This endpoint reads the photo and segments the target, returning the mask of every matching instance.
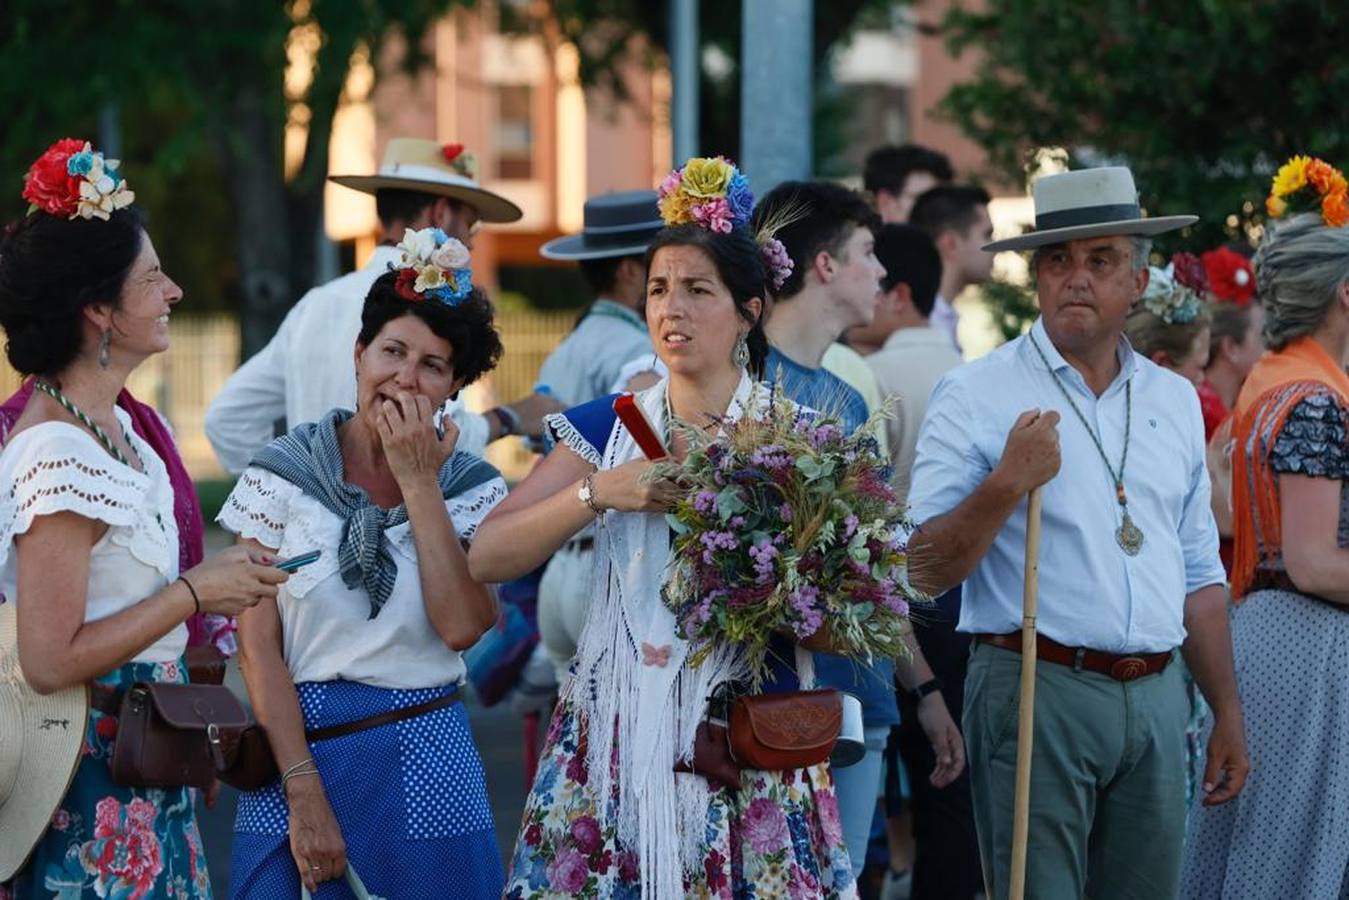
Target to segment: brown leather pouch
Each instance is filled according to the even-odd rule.
[[[222,751],[227,766],[216,773],[219,780],[241,791],[252,791],[260,789],[278,778],[279,773],[267,736],[261,725],[253,722],[239,732],[228,734],[222,738]]]
[[[138,682],[128,689],[122,699],[118,717],[118,730],[111,763],[112,777],[118,784],[134,787],[174,787],[186,785],[201,788],[208,788],[216,777],[217,771],[226,769],[225,744],[251,724],[251,718],[235,695],[224,686]]]
[[[189,675],[189,679],[192,684],[223,685],[226,672],[227,658],[216,646],[208,644],[186,648],[185,659]]]
[[[741,785],[741,771],[730,751],[726,726],[724,722],[708,719],[700,723],[696,731],[692,758],[690,762],[676,761],[674,771],[699,775],[721,787],[739,791]]]
[[[831,689],[762,694],[737,697],[731,704],[729,724],[729,747],[734,760],[744,768],[772,771],[796,769],[820,764],[829,758],[839,735],[842,723],[842,700],[838,691]]]

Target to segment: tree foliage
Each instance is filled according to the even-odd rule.
[[[1263,200],[1276,165],[1295,152],[1318,155],[1333,163],[1349,164],[1349,62],[1343,49],[1349,33],[1349,6],[1327,0],[1197,0],[1181,3],[1152,0],[986,0],[977,11],[956,6],[942,25],[953,52],[975,52],[980,60],[973,80],[955,87],[943,101],[944,112],[988,152],[991,162],[1004,175],[1023,179],[1036,147],[1067,147],[1075,165],[1122,161],[1131,166],[1150,215],[1194,212],[1202,217],[1196,228],[1168,240],[1167,246],[1209,247],[1227,241],[1257,239],[1264,219]]]
[[[421,37],[456,0],[152,0],[146,3],[117,0],[97,4],[70,0],[10,0],[0,14],[0,104],[10,115],[0,137],[0,171],[20,174],[51,140],[70,135],[116,144],[139,200],[155,214],[154,236],[189,288],[195,280],[208,296],[223,282],[243,313],[245,353],[262,345],[293,301],[314,282],[331,127],[353,58],[359,49],[375,59],[391,34],[406,37],[407,66],[417,65]],[[306,87],[286,89],[287,49],[301,32],[313,49]],[[290,179],[283,170],[286,123],[298,121],[308,125],[300,166]],[[0,209],[13,216],[22,212],[17,179],[13,191],[0,191]],[[222,242],[234,245],[232,253],[219,253]]]

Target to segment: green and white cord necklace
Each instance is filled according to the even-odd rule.
[[[57,388],[46,380],[39,378],[34,381],[34,387],[50,396],[89,430],[90,430],[109,453],[122,465],[132,468],[128,459],[111,440],[107,433],[82,410],[78,407]],[[144,465],[138,454],[130,436],[123,426],[123,437],[143,469]]]
[[[1144,543],[1144,535],[1130,516],[1127,496],[1123,481],[1130,437],[1132,404],[1131,395],[1132,380],[1126,381],[1126,416],[1123,448],[1118,469],[1112,466],[1099,437],[1074,401],[1033,334],[1029,339],[1064,398],[1090,436],[1092,441],[1114,482],[1117,500],[1122,512],[1122,521],[1115,533],[1117,543],[1128,556],[1135,556],[1139,554]]]

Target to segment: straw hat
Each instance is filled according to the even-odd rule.
[[[332,182],[366,193],[372,194],[383,188],[409,190],[448,197],[466,203],[476,210],[481,221],[491,223],[510,223],[522,218],[522,210],[506,198],[484,189],[476,179],[476,159],[459,144],[442,144],[431,140],[407,138],[393,138],[386,146],[383,162],[376,175],[330,175]]]
[[[1143,218],[1132,173],[1127,167],[1098,167],[1042,176],[1033,185],[1035,230],[1019,236],[992,242],[981,247],[985,251],[1024,250],[1086,238],[1119,235],[1150,236],[1184,227],[1198,221],[1198,216],[1188,215]]]
[[[89,705],[88,688],[83,686],[64,689],[44,696],[33,690],[23,678],[18,659],[16,613],[14,602],[0,602],[0,836],[0,883],[9,879],[21,868],[48,827],[53,814],[68,790],[81,757]]]
[[[543,245],[539,252],[544,258],[559,260],[585,260],[638,255],[644,253],[652,239],[664,225],[659,212],[657,193],[654,189],[603,194],[586,200],[583,211],[583,231],[579,234],[556,238]]]

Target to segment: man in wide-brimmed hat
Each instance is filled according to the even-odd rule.
[[[1215,713],[1203,784],[1204,804],[1224,803],[1240,792],[1248,767],[1226,615],[1225,579],[1210,507],[1201,414],[1193,385],[1133,352],[1122,336],[1125,318],[1147,284],[1150,236],[1191,224],[1194,216],[1143,218],[1129,169],[1109,166],[1041,177],[1034,186],[1035,230],[988,246],[988,250],[1034,250],[1031,266],[1042,315],[1027,334],[944,376],[932,394],[920,439],[910,499],[920,529],[911,546],[910,574],[932,594],[965,582],[959,628],[975,637],[966,685],[964,720],[980,844],[990,896],[1006,897],[1011,851],[1027,493],[1042,485],[1043,525],[1039,570],[1038,641],[1026,889],[1033,898],[1175,897],[1185,817],[1187,701],[1177,648]]]
[[[311,290],[291,310],[271,341],[233,374],[208,408],[204,427],[223,467],[235,474],[245,468],[255,453],[272,440],[276,420],[284,418],[289,426],[317,419],[334,407],[352,408],[355,397],[355,380],[351,362],[363,301],[374,281],[401,257],[396,247],[405,230],[436,227],[470,247],[479,223],[507,223],[520,220],[522,210],[509,200],[482,187],[476,179],[476,161],[462,146],[421,139],[391,138],[377,174],[330,176],[335,183],[374,195],[383,241],[362,268]],[[447,409],[460,429],[459,448],[480,454],[488,442],[512,433],[538,434],[542,415],[559,407],[547,398],[531,396],[509,407],[500,406],[484,415],[469,413],[458,400]]]
[[[662,226],[655,190],[604,193],[585,201],[582,232],[548,242],[539,251],[547,259],[577,262],[595,298],[574,329],[546,359],[538,374],[540,384],[570,408],[618,390],[638,390],[653,383],[661,375],[644,319],[647,275],[645,249]],[[552,558],[540,584],[538,612],[542,646],[560,680],[574,654],[588,604],[593,557],[593,534],[588,527],[561,548]]]

